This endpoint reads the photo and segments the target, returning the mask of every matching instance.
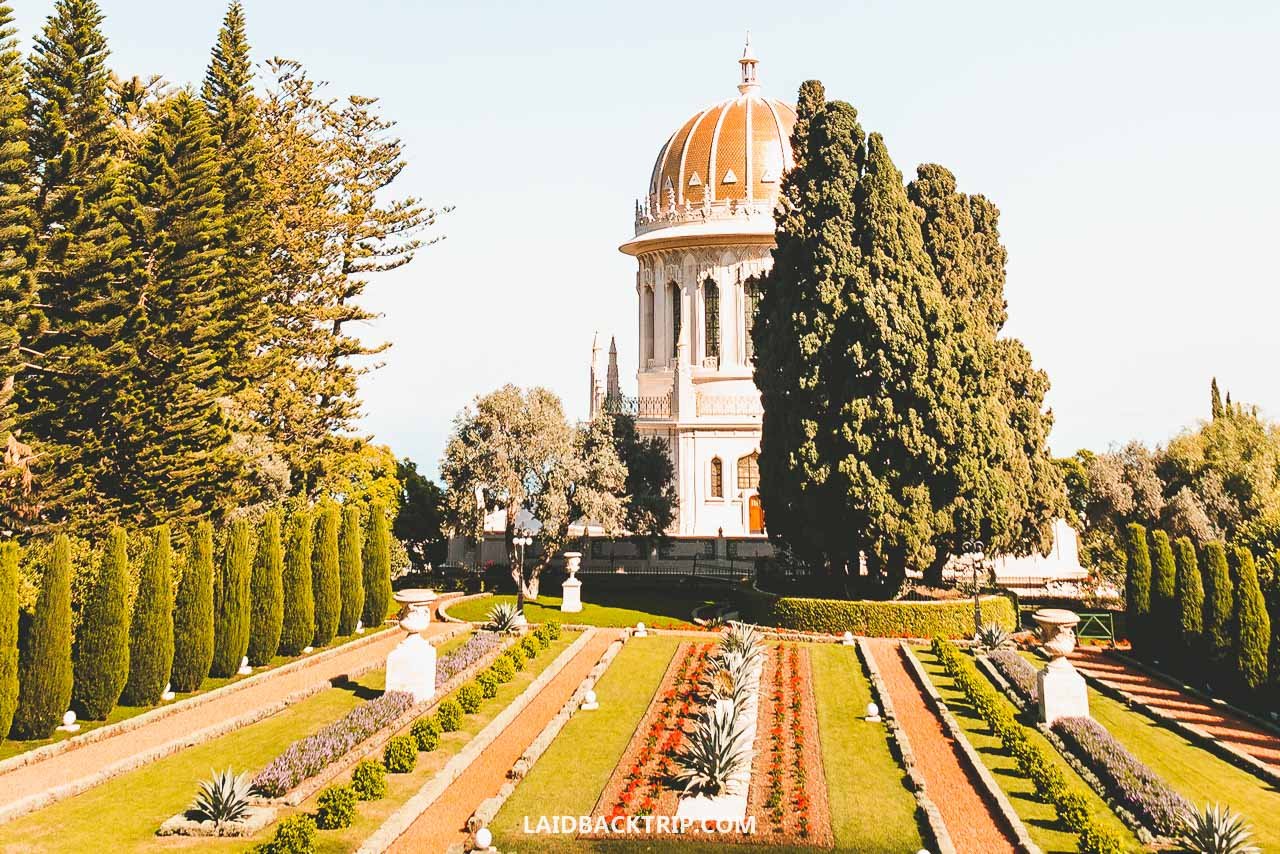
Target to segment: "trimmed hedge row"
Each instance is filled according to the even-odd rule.
[[[876,637],[944,638],[967,638],[973,635],[974,624],[972,600],[928,602],[820,599],[754,596],[739,601],[745,617],[754,622],[792,630],[841,635],[847,631],[857,635]],[[1009,632],[1018,628],[1016,611],[1010,599],[1003,596],[987,596],[980,601],[982,623],[997,623]]]

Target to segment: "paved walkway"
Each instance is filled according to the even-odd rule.
[[[917,770],[924,776],[926,793],[938,808],[958,854],[997,854],[1016,851],[1015,845],[981,794],[982,783],[966,765],[959,750],[925,700],[918,686],[906,670],[899,641],[890,639],[873,639],[870,647],[892,702],[897,719],[915,755]]]
[[[582,647],[575,656],[502,731],[497,738],[388,849],[393,854],[425,854],[448,851],[450,844],[466,842],[465,822],[483,801],[496,795],[505,781],[509,770],[569,699],[620,632],[616,630],[600,629],[595,636]]]
[[[1200,729],[1214,738],[1231,745],[1280,772],[1280,736],[1255,724],[1223,707],[1205,701],[1166,681],[1153,676],[1102,650],[1080,647],[1070,657],[1076,667],[1086,674],[1163,714]]]
[[[280,701],[290,695],[342,677],[375,661],[382,660],[403,637],[400,631],[387,631],[384,637],[291,672],[265,679],[251,686],[237,690],[140,727],[58,754],[47,759],[0,774],[0,810],[25,799],[55,788],[84,783],[117,763],[129,762],[139,755],[190,737],[199,731]],[[425,634],[430,637],[448,630],[451,625],[433,620]]]

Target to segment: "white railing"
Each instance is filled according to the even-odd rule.
[[[647,202],[637,201],[635,211],[635,235],[639,235],[652,230],[674,224],[732,220],[744,220],[756,217],[772,217],[773,201],[761,201],[747,202],[738,200],[707,201],[700,205],[693,205],[687,202],[677,206],[673,201],[664,207],[656,208]]]

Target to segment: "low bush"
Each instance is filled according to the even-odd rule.
[[[355,746],[404,715],[414,704],[413,695],[407,692],[390,691],[375,699],[366,702],[339,720],[326,726],[313,735],[294,742],[255,777],[253,784],[255,790],[268,797],[279,797],[346,754]]]
[[[386,770],[382,764],[370,759],[359,761],[353,771],[351,785],[359,799],[365,801],[377,800],[385,796],[387,791]]]
[[[1025,708],[1038,704],[1038,694],[1037,671],[1033,664],[1016,651],[1011,649],[1000,649],[988,655],[988,659],[999,673],[1010,685],[1017,696],[1017,702]]]
[[[495,662],[491,668],[491,670],[497,678],[499,682],[504,683],[511,682],[515,676],[516,670],[512,661],[507,656],[501,656]]]
[[[497,676],[492,669],[484,671],[477,675],[475,682],[480,688],[485,699],[493,698],[497,695],[499,680]]]
[[[527,657],[521,646],[517,645],[509,648],[505,653],[505,657],[510,660],[516,671],[523,671],[527,663]]]
[[[463,713],[462,708],[455,699],[446,699],[438,705],[435,716],[436,722],[442,732],[452,732],[457,731],[460,725]]]
[[[520,646],[527,658],[531,660],[536,658],[542,648],[536,639],[531,635],[526,635],[520,642]]]
[[[551,640],[546,624],[538,627],[531,635],[539,647],[544,650],[550,646]]]
[[[548,639],[552,641],[559,639],[562,631],[560,623],[554,620],[549,620],[541,626],[546,630]]]
[[[318,799],[317,826],[322,829],[338,829],[349,827],[354,819],[358,796],[354,787],[350,785],[330,786],[321,793]]]
[[[303,814],[297,814],[284,819],[277,824],[274,837],[270,840],[260,844],[253,849],[256,854],[314,854],[317,843],[317,824],[311,816]]]
[[[954,600],[935,602],[808,599],[785,597],[761,602],[757,613],[750,615],[752,622],[800,631],[839,634],[849,631],[856,635],[877,637],[946,638],[968,638],[972,636],[974,623],[972,600]],[[1016,612],[1010,599],[1003,596],[983,597],[980,606],[982,624],[996,624],[1008,632],[1017,628]]]
[[[1172,836],[1181,828],[1181,817],[1192,807],[1121,744],[1100,724],[1088,717],[1064,717],[1056,720],[1051,728],[1074,754],[1102,781],[1110,795],[1133,812],[1144,825],[1163,836]]]
[[[431,752],[438,748],[440,741],[441,729],[434,717],[423,717],[415,721],[411,728],[410,733],[416,743],[418,750],[424,752]]]
[[[417,745],[414,737],[402,735],[391,738],[387,743],[384,749],[384,765],[389,773],[407,773],[413,770],[417,757]]]
[[[463,685],[457,690],[456,699],[464,714],[473,714],[477,712],[481,705],[483,697],[481,688],[476,683],[472,682]]]

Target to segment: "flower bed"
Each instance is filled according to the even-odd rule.
[[[986,657],[991,664],[1008,683],[1017,696],[1016,699],[1024,708],[1038,704],[1038,694],[1037,671],[1034,665],[1013,649],[1001,649],[991,653]]]
[[[1102,726],[1089,717],[1064,717],[1055,721],[1051,728],[1071,751],[1100,779],[1109,794],[1134,813],[1141,822],[1159,835],[1172,837],[1180,826],[1180,815],[1190,810],[1190,805],[1149,768],[1136,758]]]
[[[495,632],[477,631],[459,647],[440,657],[436,665],[435,688],[440,689],[451,679],[476,664],[502,644],[504,638]]]

